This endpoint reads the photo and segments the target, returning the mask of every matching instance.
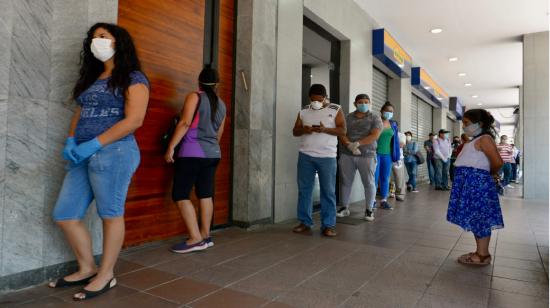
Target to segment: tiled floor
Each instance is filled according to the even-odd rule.
[[[455,262],[458,256],[475,249],[473,237],[445,221],[448,193],[428,191],[426,186],[421,193],[408,195],[407,201],[398,203],[394,211],[378,210],[374,223],[338,224],[339,237],[332,239],[322,238],[317,230],[312,236],[293,234],[290,230],[294,223],[271,226],[252,231],[233,228],[214,233],[215,246],[205,252],[188,255],[171,254],[167,249],[173,241],[124,252],[117,269],[118,286],[102,297],[76,304],[70,299],[75,290],[51,290],[43,286],[1,296],[0,306],[45,307],[68,307],[81,306],[106,307],[383,307],[548,307],[548,204],[531,202],[513,198],[503,198],[502,203],[506,228],[494,232],[491,248],[494,258],[493,266],[480,268],[466,267]],[[353,215],[359,217],[363,210],[359,204],[352,209]]]

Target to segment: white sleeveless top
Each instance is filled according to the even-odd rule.
[[[458,156],[455,162],[455,167],[470,167],[478,169],[485,170],[490,172],[490,164],[489,160],[485,154],[481,151],[480,151],[475,148],[475,143],[483,136],[481,136],[465,144],[462,150]]]
[[[301,140],[300,152],[314,157],[325,158],[337,157],[337,148],[338,140],[336,136],[331,135],[324,133],[315,133],[302,135]],[[327,128],[335,128],[336,126],[335,120],[340,109],[339,105],[330,103],[330,104],[319,110],[314,110],[308,105],[300,111],[299,116],[304,126],[309,126],[318,125],[322,122],[323,126]]]

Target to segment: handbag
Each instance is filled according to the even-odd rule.
[[[424,163],[425,163],[425,159],[421,151],[419,151],[415,153],[416,158],[418,166],[419,165],[420,165]]]
[[[175,116],[174,117],[168,129],[162,136],[160,141],[164,151],[166,151],[173,136],[178,123],[180,121],[180,117],[179,114]],[[201,98],[200,93],[196,93],[199,95],[199,100],[196,108],[193,115],[191,123],[193,122],[198,112],[199,107],[201,103]],[[181,145],[181,140],[175,148],[174,153],[178,153]]]
[[[425,159],[424,156],[420,150],[419,150],[414,154],[416,158],[416,160],[418,165],[420,165],[424,163],[425,163]]]

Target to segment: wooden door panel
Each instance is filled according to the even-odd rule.
[[[129,31],[134,40],[143,69],[150,81],[151,87],[149,106],[143,126],[136,133],[141,155],[141,163],[133,179],[128,193],[125,218],[126,224],[125,246],[129,246],[179,235],[186,232],[178,210],[171,199],[171,192],[173,172],[172,167],[164,162],[160,138],[170,125],[172,118],[181,109],[186,93],[197,90],[197,79],[203,65],[204,27],[205,5],[204,0],[119,0],[119,14],[118,23]],[[216,188],[214,218],[214,225],[226,224],[229,220],[231,153],[231,115],[233,60],[233,1],[223,1],[220,17],[219,68],[221,81],[219,95],[225,101],[228,111],[224,135],[221,142],[222,158],[216,177]],[[198,202],[193,196],[193,201],[197,206]]]

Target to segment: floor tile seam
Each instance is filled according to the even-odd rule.
[[[548,287],[548,283],[547,281],[545,282],[530,280],[522,279],[518,278],[514,278],[503,276],[504,275],[493,274],[492,277],[494,277],[511,280],[525,282],[529,283],[542,284],[546,284]]]
[[[263,269],[257,271],[233,282],[225,285],[215,290],[195,299],[192,301],[185,304],[189,305],[201,300],[209,296],[219,292],[224,289],[228,289],[232,286],[238,283],[254,276],[262,272],[264,272],[295,257],[298,255],[295,255],[288,257],[281,260]],[[313,250],[318,247],[322,245],[322,243],[318,244],[320,245],[316,245],[308,249],[301,252],[300,254]]]
[[[537,247],[538,253],[540,258],[540,262],[543,266],[543,268],[545,272],[546,275],[545,275],[547,282],[549,278],[549,274],[547,270],[546,266],[544,266],[544,261],[543,256],[540,250],[540,248],[539,250],[537,245]]]
[[[155,297],[156,298],[157,298],[173,303],[177,305],[182,305],[181,303],[177,302],[174,300],[169,299],[149,292],[148,291],[154,288],[149,288],[150,289],[143,290],[139,292],[145,294]],[[155,288],[159,286],[157,286],[153,287]],[[185,305],[184,303],[183,305]]]
[[[160,262],[154,263],[150,265],[144,266],[144,268],[152,268],[160,266],[173,261],[176,261],[177,259],[190,258],[196,254],[189,253],[187,254],[178,254],[171,258],[168,258],[168,260],[165,260]],[[225,243],[223,244],[219,244],[215,245],[218,247],[223,246],[230,244],[231,243]],[[134,271],[132,272],[134,272],[143,269],[138,269]],[[131,260],[127,260],[127,261],[132,262]],[[236,257],[239,257],[243,255],[240,255]],[[125,272],[124,276],[126,274]],[[242,240],[237,240],[240,241]]]
[[[148,265],[144,265],[137,263],[132,260],[125,259],[122,255],[121,258],[128,262],[136,263],[137,264],[142,266],[146,268],[151,268],[156,267],[175,260],[181,258],[190,258],[193,254],[177,254],[172,257],[168,258],[170,260],[166,260]],[[247,237],[226,243],[220,244],[216,244],[217,247],[222,247],[230,244],[236,242],[242,241],[248,238],[251,236],[247,236]],[[163,247],[161,246],[149,249],[139,250],[137,251],[142,251],[153,250]]]
[[[179,277],[174,278],[169,280],[155,285],[144,289],[139,291],[141,291],[146,292],[151,290],[168,284],[187,277],[177,276]]]
[[[187,275],[196,274],[204,271],[208,269],[208,268],[212,268],[223,265],[230,262],[242,257],[249,255],[250,254],[242,254],[226,260],[222,261],[211,266],[207,266],[204,268],[196,269],[198,270],[185,274]],[[259,249],[261,250],[271,248],[271,247],[276,245],[276,242],[275,244]],[[304,252],[308,251],[310,249],[302,251],[301,252],[290,257],[294,257],[303,253]],[[315,245],[311,248],[315,248],[320,246],[323,244],[317,244],[319,245]],[[236,267],[229,266],[229,267],[234,268]],[[256,272],[253,273],[257,273],[257,270]]]
[[[430,288],[438,274],[442,271],[443,265],[444,267],[445,262],[443,262],[438,268],[428,283],[427,286],[423,292],[422,295],[417,301],[414,306],[417,306],[427,293],[429,288]],[[448,256],[444,259],[446,260],[448,259],[454,249],[458,244],[463,233],[465,232],[462,232],[455,242],[455,243],[447,255]],[[488,305],[487,303],[486,307]]]
[[[362,248],[359,247],[352,250],[348,253],[339,258],[334,262],[328,265],[324,268],[312,274],[290,288],[291,290],[300,286],[308,280],[316,276],[329,268],[333,265],[338,263],[357,252]],[[279,294],[273,297],[268,303],[277,301],[280,298],[284,295],[288,293],[288,289],[284,290]]]
[[[544,296],[528,295],[527,294],[515,291],[507,290],[496,289],[491,286],[490,290],[494,290],[502,292],[517,294],[525,296],[527,296],[535,298],[544,299],[548,299],[548,296]],[[509,280],[520,281],[518,280],[504,278]],[[496,278],[500,278],[502,277],[498,277]],[[521,281],[519,282],[523,282],[525,281]]]
[[[414,245],[414,243],[413,243],[406,249],[405,249],[398,254],[386,264],[376,272],[372,275],[371,274],[370,278],[354,290],[348,298],[338,305],[338,307],[340,307],[350,300],[356,292],[358,292],[371,281],[376,278],[379,274],[402,256],[403,256],[408,249]]]

